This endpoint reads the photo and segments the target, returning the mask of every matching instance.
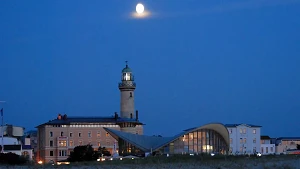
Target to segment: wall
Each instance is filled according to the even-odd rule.
[[[247,126],[248,125],[239,125],[241,126],[233,127],[227,127],[227,128],[229,132],[229,136],[231,141],[230,145],[231,151],[232,149],[232,154],[241,154],[248,153],[252,154],[260,151],[260,128],[258,127],[255,128]],[[256,130],[256,132],[254,135],[253,130]],[[242,130],[242,133],[240,133],[240,130]],[[244,142],[245,140],[243,139],[246,139],[246,142]],[[241,140],[240,140],[242,137],[242,143]],[[245,133],[244,131],[245,129]],[[255,138],[255,142],[254,140]]]

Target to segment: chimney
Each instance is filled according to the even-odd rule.
[[[63,120],[67,120],[67,115],[65,114],[64,113]]]
[[[118,115],[116,111],[114,117],[116,121],[118,119]]]
[[[138,110],[136,110],[136,121],[138,121]]]
[[[60,120],[61,120],[62,117],[61,114],[58,114],[58,115],[57,119]]]

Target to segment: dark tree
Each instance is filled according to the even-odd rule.
[[[300,150],[300,144],[297,144],[297,150]]]
[[[85,145],[83,146],[76,146],[72,152],[71,153],[68,159],[68,161],[74,162],[75,161],[89,161],[96,160],[99,156],[97,152],[95,152],[92,146],[93,145]]]
[[[99,156],[111,156],[111,154],[105,147],[101,147],[101,145],[98,149],[98,152]]]

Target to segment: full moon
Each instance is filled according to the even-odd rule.
[[[140,14],[144,12],[144,6],[140,3],[136,5],[136,12]]]

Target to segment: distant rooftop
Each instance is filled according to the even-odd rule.
[[[269,140],[272,139],[268,136],[263,136],[262,134],[261,139],[262,140]]]
[[[276,138],[276,140],[300,140],[300,137],[278,137],[280,138]]]
[[[240,124],[225,124],[225,127],[235,127],[239,126],[244,125],[251,127],[262,127],[262,126],[250,124],[238,123]]]
[[[58,116],[58,118],[56,119],[51,120],[38,126],[37,127],[45,125],[68,125],[78,123],[96,123],[111,124],[115,124],[125,122],[131,122],[142,125],[144,124],[140,122],[139,123],[138,119],[123,118],[117,117],[119,116],[101,117],[97,116],[95,117],[91,116],[87,117],[78,117],[80,116],[74,117],[69,117],[65,115],[63,116]]]

